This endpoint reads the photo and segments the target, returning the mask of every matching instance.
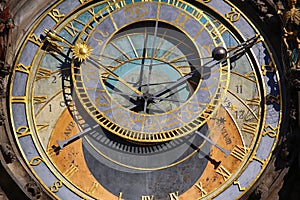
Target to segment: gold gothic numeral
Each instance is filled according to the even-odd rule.
[[[26,103],[26,96],[12,96],[11,98],[11,102],[14,103]]]
[[[266,100],[268,104],[270,103],[271,104],[275,103],[279,105],[280,103],[280,95],[275,95],[277,96],[269,94],[266,96]]]
[[[43,161],[41,157],[37,156],[36,156],[32,158],[29,163],[31,166],[37,166],[38,165]]]
[[[280,128],[276,127],[271,126],[273,125],[268,124],[266,124],[264,128],[263,136],[266,136],[267,135],[272,138],[276,137],[278,129]]]
[[[60,189],[63,185],[62,181],[58,180],[56,180],[49,188],[51,192],[56,193],[59,191],[59,187]]]
[[[224,181],[228,180],[228,179],[231,175],[231,173],[223,166],[221,165],[216,169],[216,173],[220,174],[223,178]]]
[[[249,148],[247,148],[244,146],[236,145],[230,154],[231,155],[237,159],[241,161],[243,161],[243,160],[245,156],[249,151]]]
[[[17,130],[16,129],[16,134],[17,132],[18,137],[21,137],[31,134],[31,133],[30,129],[26,126],[19,126]]]
[[[170,200],[179,200],[179,192],[177,191],[178,192],[170,193],[169,194]]]
[[[235,8],[231,8],[231,11],[225,14],[225,17],[231,21],[231,22],[235,22],[239,20],[241,15]]]
[[[262,69],[264,77],[265,75],[266,77],[267,73],[273,73],[275,71],[275,67],[272,61],[271,60],[269,64],[262,65],[261,69]]]
[[[262,165],[261,167],[263,168],[266,164],[266,160],[263,160],[259,158],[255,155],[255,156],[252,157],[252,162],[254,160],[258,162]]]
[[[240,182],[238,181],[234,181],[233,184],[238,186],[239,190],[241,191],[245,191],[246,188],[241,186]]]
[[[201,196],[199,197],[203,197],[207,195],[207,193],[204,189],[201,182],[194,185],[200,190],[200,194]]]
[[[20,63],[18,64],[17,65],[15,69],[16,70],[20,72],[26,73],[29,74],[30,72],[31,65],[30,67],[30,65],[26,66],[24,64]]]
[[[33,32],[30,36],[30,39],[29,40],[39,46],[42,44],[42,40],[41,40],[40,36],[36,36]]]
[[[59,10],[55,8],[56,9],[54,9],[49,12],[49,16],[53,18],[52,19],[56,21],[57,23],[61,21],[61,19],[65,17],[65,15],[64,14],[60,14]]]

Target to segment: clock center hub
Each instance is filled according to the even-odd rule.
[[[149,58],[141,58],[133,61],[129,61],[114,70],[115,75],[121,78],[133,87],[142,92],[142,95],[138,96],[137,100],[135,104],[139,104],[137,107],[130,109],[135,112],[145,112],[149,114],[153,114],[167,112],[178,107],[188,100],[192,89],[188,82],[184,83],[173,88],[167,89],[167,86],[175,82],[183,76],[180,71],[171,65],[162,61]],[[133,91],[128,87],[111,75],[105,80],[105,84],[109,93],[112,97],[114,99],[125,108],[130,106],[128,99],[134,96]],[[148,106],[147,110],[143,110],[145,106]],[[168,97],[168,102],[163,100]],[[157,94],[161,91],[165,94]]]

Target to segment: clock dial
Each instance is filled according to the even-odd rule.
[[[210,1],[189,3],[181,0],[157,1],[78,1],[64,0],[56,3],[37,21],[25,38],[16,59],[9,93],[11,120],[18,146],[28,166],[44,187],[56,199],[81,199],[170,200],[207,198],[220,199],[237,199],[250,189],[266,167],[277,141],[281,119],[281,89],[276,62],[262,34],[240,10],[229,1]]]

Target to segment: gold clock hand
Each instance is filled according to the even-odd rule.
[[[131,90],[137,94],[141,96],[143,95],[143,92],[140,91],[136,88],[131,85],[126,81],[112,71],[107,67],[101,64],[97,59],[92,56],[88,56],[90,57],[86,58],[96,63],[98,65],[95,67],[100,68],[104,69],[108,74],[109,74],[115,78],[120,82],[130,89]]]

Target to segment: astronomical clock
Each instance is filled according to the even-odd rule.
[[[6,86],[7,90],[5,99],[6,127],[12,147],[26,176],[30,176],[35,189],[23,189],[30,199],[38,191],[34,199],[52,199],[73,200],[90,199],[113,200],[162,200],[239,199],[249,193],[268,169],[284,131],[283,118],[286,112],[286,86],[284,82],[282,58],[265,29],[237,1],[221,0],[57,0],[50,3],[44,2],[34,11],[35,15],[27,24],[24,33],[18,37],[12,57],[12,65]]]

